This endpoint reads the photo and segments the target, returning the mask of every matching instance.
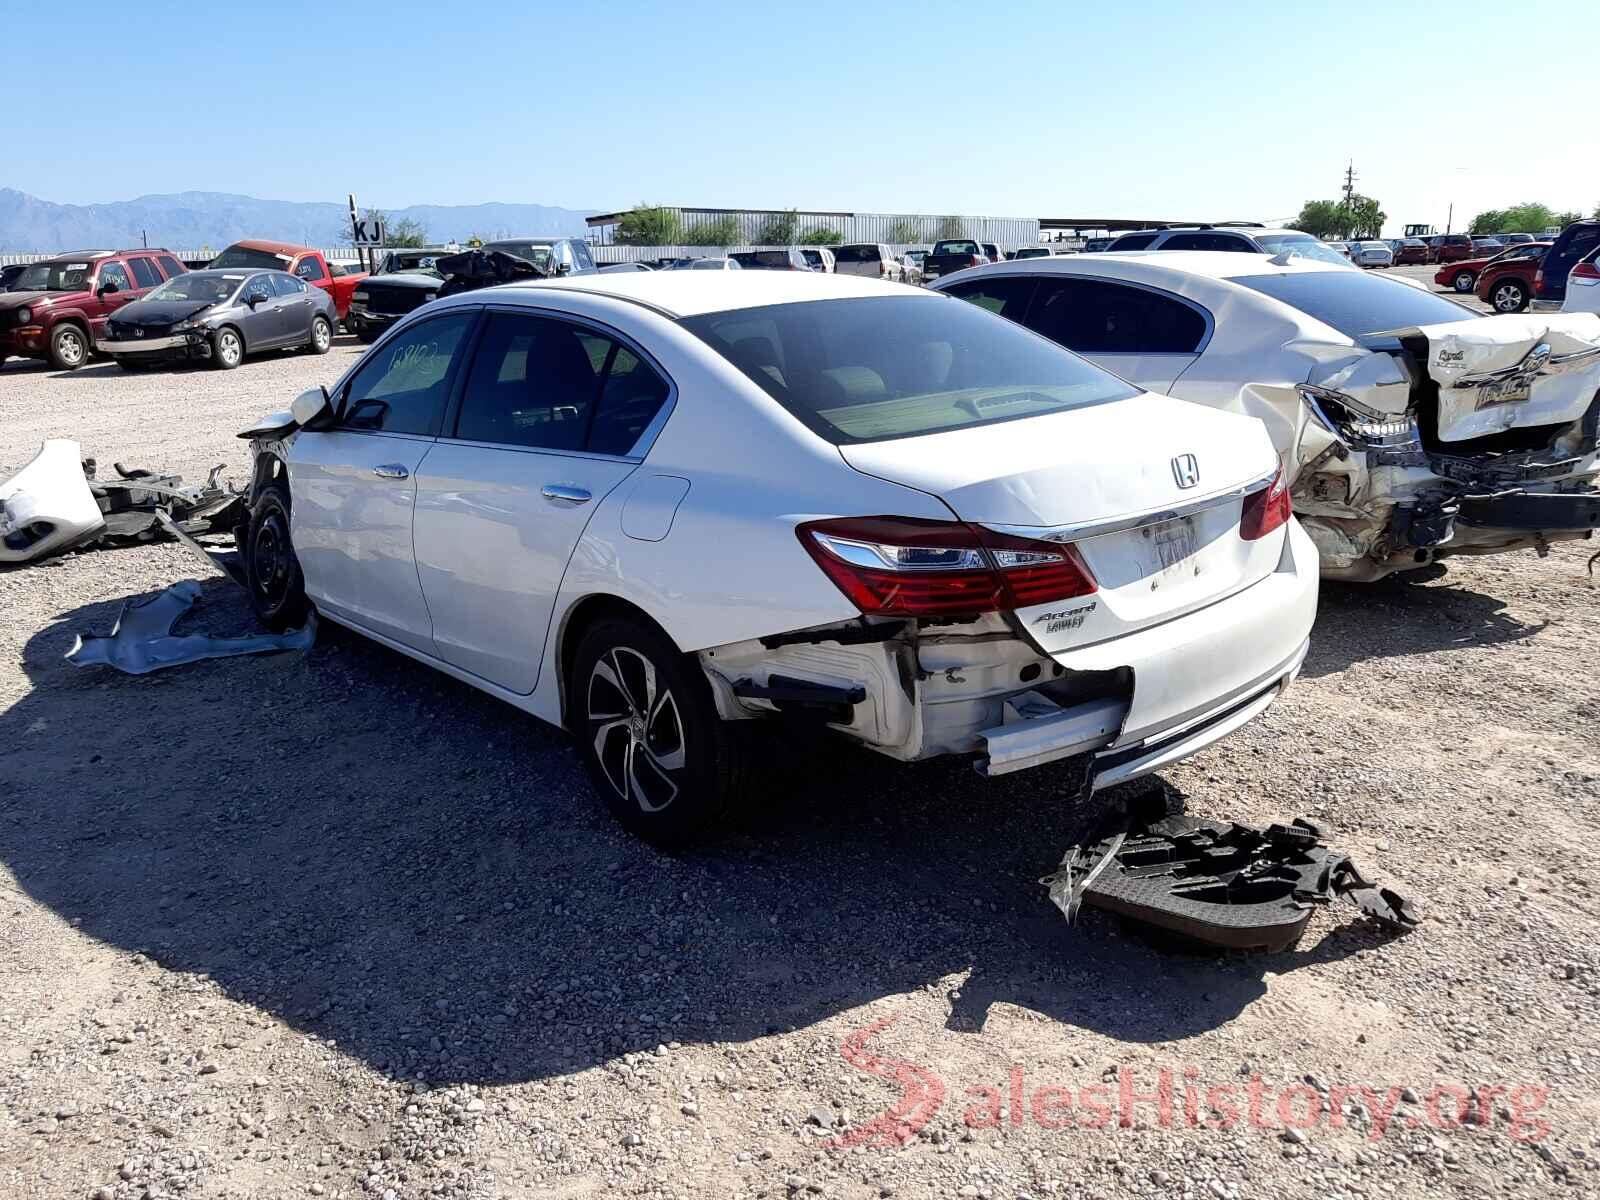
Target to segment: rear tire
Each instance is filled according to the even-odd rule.
[[[1506,314],[1523,312],[1529,305],[1530,299],[1527,287],[1519,280],[1507,279],[1493,284],[1490,290],[1489,300],[1492,308],[1498,313]]]
[[[224,326],[212,334],[212,349],[211,362],[214,368],[220,370],[232,370],[240,364],[244,356],[244,344],[240,333],[231,326]]]
[[[256,616],[268,629],[277,632],[302,626],[312,609],[305,592],[303,576],[293,549],[290,531],[290,503],[288,491],[280,482],[263,489],[251,507],[243,553],[247,587]]]
[[[315,316],[311,324],[311,339],[307,347],[314,353],[320,355],[328,353],[332,349],[333,335],[332,326],[324,316]]]
[[[57,324],[50,336],[48,346],[49,362],[58,369],[66,371],[76,371],[88,361],[90,353],[90,342],[87,332],[79,325],[68,321]]]
[[[663,846],[683,846],[719,826],[744,792],[749,765],[746,730],[718,716],[710,687],[693,658],[680,652],[662,633],[639,619],[617,616],[601,618],[582,634],[573,658],[567,691],[570,722],[595,785],[618,822],[642,839]]]
[[[1459,294],[1471,294],[1475,288],[1477,277],[1475,272],[1464,270],[1458,272],[1453,276],[1452,283],[1453,290]]]

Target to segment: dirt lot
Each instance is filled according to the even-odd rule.
[[[1318,914],[1298,951],[1214,959],[1164,953],[1095,915],[1069,929],[1036,882],[1056,864],[1071,820],[1050,770],[990,783],[955,765],[905,769],[812,743],[784,747],[740,826],[703,852],[668,858],[620,834],[591,795],[563,736],[396,654],[327,628],[311,652],[203,663],[139,679],[63,663],[75,633],[108,632],[121,602],[205,571],[173,546],[86,553],[0,578],[0,1197],[654,1197],[1360,1197],[1600,1195],[1600,990],[1594,850],[1600,843],[1600,610],[1584,547],[1463,562],[1425,583],[1327,590],[1304,678],[1264,719],[1167,775],[1195,814],[1258,822],[1304,814],[1367,870],[1427,907],[1421,931],[1390,941],[1344,906]],[[66,376],[13,362],[0,371],[0,465],[24,462],[44,436],[71,435],[101,459],[188,472],[246,459],[233,430],[339,371],[356,349],[342,342],[330,358],[288,357],[214,371],[128,376],[107,365]],[[242,592],[211,576],[195,624],[227,633],[246,624]],[[843,1150],[834,1141],[862,1128],[883,1134]],[[1165,1119],[1155,1099],[1165,1071],[1174,1091]]]

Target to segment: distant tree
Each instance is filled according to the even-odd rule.
[[[1509,232],[1539,232],[1555,222],[1557,215],[1549,206],[1541,203],[1526,202],[1508,208],[1504,213],[1504,220],[1500,227],[1500,231]]]
[[[668,208],[641,203],[620,217],[615,230],[615,240],[621,244],[644,245],[669,245],[680,244],[681,223],[676,212]]]
[[[1348,207],[1350,215],[1350,238],[1376,238],[1380,236],[1386,215],[1381,209],[1377,200],[1358,194],[1354,194]]]
[[[1577,211],[1568,211],[1555,214],[1551,224],[1564,228],[1567,224],[1583,219],[1582,213]],[[1597,208],[1596,213],[1600,215],[1600,208]]]
[[[470,249],[480,248],[485,245],[487,239],[477,233],[473,233],[464,241],[463,245]]]
[[[842,234],[836,230],[820,226],[813,226],[804,232],[799,239],[799,244],[817,246],[828,246],[837,245],[843,241]]]
[[[1598,204],[1591,215],[1592,219],[1600,220],[1600,206]]]
[[[965,226],[959,217],[952,215],[941,219],[938,225],[935,236],[938,239],[954,239],[963,237],[965,233]]]
[[[793,244],[796,238],[798,222],[797,210],[770,214],[758,230],[755,240],[757,245],[784,246]]]
[[[1506,210],[1487,210],[1474,216],[1469,226],[1468,233],[1475,235],[1485,235],[1498,232],[1506,228]]]
[[[889,229],[887,235],[889,242],[893,244],[914,244],[923,240],[923,233],[920,222],[906,218],[900,218]]]
[[[1320,239],[1347,237],[1349,218],[1340,201],[1322,200],[1307,201],[1297,218],[1290,223],[1293,227]]]
[[[711,219],[701,221],[689,226],[683,231],[682,239],[683,245],[727,247],[739,243],[741,233],[737,219],[733,215],[729,214]]]
[[[386,227],[385,246],[391,248],[417,248],[428,244],[426,228],[420,223],[408,217]]]

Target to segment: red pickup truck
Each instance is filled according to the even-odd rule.
[[[283,270],[330,294],[334,301],[338,318],[343,321],[348,313],[353,292],[360,281],[368,277],[366,271],[353,271],[327,261],[319,250],[309,247],[267,240],[243,240],[230,245],[208,264],[212,268],[230,268]]]

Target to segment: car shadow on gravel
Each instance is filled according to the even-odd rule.
[[[1318,613],[1303,674],[1311,678],[1335,674],[1361,661],[1520,641],[1543,632],[1547,623],[1528,624],[1510,615],[1506,600],[1451,583],[1443,572],[1410,582],[1397,574],[1373,584],[1322,584]]]
[[[400,655],[327,625],[311,652],[203,662],[139,678],[63,663],[74,633],[108,633],[120,602],[65,611],[25,643],[22,663],[32,688],[0,716],[0,856],[28,894],[88,935],[177,971],[207,975],[227,992],[389,1074],[433,1083],[526,1081],[561,1075],[665,1042],[742,1043],[812,1024],[871,1001],[949,988],[950,1029],[981,1029],[992,1004],[1012,1004],[1121,1039],[1166,1042],[1221,1026],[1264,993],[1263,975],[1371,949],[1378,941],[1355,926],[1301,954],[1203,959],[1158,951],[1095,916],[1069,929],[1036,881],[1055,866],[1074,823],[1065,774],[1042,769],[1006,782],[985,781],[957,762],[904,766],[811,738],[781,742],[740,826],[706,849],[669,857],[625,835],[595,800],[564,735]],[[196,627],[230,635],[249,623],[243,592],[212,579],[191,619]]]

